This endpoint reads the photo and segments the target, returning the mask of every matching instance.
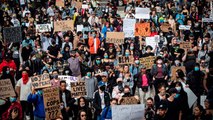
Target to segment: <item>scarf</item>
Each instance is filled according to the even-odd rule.
[[[22,74],[23,85],[24,84],[28,84],[27,83],[29,79],[28,74]]]

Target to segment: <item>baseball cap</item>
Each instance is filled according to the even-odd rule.
[[[102,81],[101,80],[98,84],[98,87],[105,86],[105,83]]]
[[[158,108],[159,109],[166,110],[167,108],[168,107],[164,104],[160,104]]]

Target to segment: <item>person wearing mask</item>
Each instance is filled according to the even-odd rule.
[[[4,58],[6,59],[2,59],[4,60],[0,63],[0,73],[2,73],[3,67],[8,66],[11,73],[12,75],[13,73],[12,77],[13,76],[15,71],[16,71],[17,67],[14,61],[13,59],[12,61],[11,54],[9,53],[5,53]]]
[[[8,66],[4,66],[6,67],[3,67],[2,72],[2,74],[0,78],[0,79],[4,80],[2,79],[10,79],[10,80],[12,84],[13,88],[15,88],[15,81],[11,74],[10,69]]]
[[[71,50],[69,45],[65,45],[63,51],[62,52],[63,60],[68,60],[70,57],[70,50]]]
[[[28,102],[33,104],[35,109],[34,110],[34,120],[45,120],[45,113],[44,102],[43,93],[42,89],[39,89],[35,90],[32,86],[32,92],[28,95],[27,100]]]
[[[60,81],[58,77],[59,71],[57,70],[53,70],[52,73],[51,78],[53,79],[49,82],[51,82],[51,86],[56,86],[54,87],[59,86],[60,86]]]
[[[201,50],[199,50],[198,55],[197,59],[198,57],[198,61],[202,60],[200,59],[203,58],[207,64],[210,60],[210,58],[208,54],[208,46],[205,42],[202,46]]]
[[[78,103],[77,110],[73,112],[76,114],[75,116],[77,116],[78,113],[83,110],[84,111],[86,112],[87,116],[87,120],[92,120],[92,112],[89,106],[88,101],[85,101],[87,100],[83,97],[81,97],[78,99]]]
[[[81,61],[79,57],[76,57],[76,52],[75,51],[71,51],[70,56],[72,56],[68,59],[69,67],[72,72],[73,76],[80,78],[81,78],[80,62]]]
[[[66,89],[66,82],[64,81],[60,81],[60,89],[59,94],[60,96],[61,106],[63,106],[61,112],[64,120],[69,120],[69,118],[71,118],[73,116],[72,111],[76,106],[74,106],[74,104],[76,100],[73,98],[72,97],[70,91]]]
[[[124,86],[122,78],[117,78],[116,83],[117,81],[117,86],[114,87],[112,93],[112,98],[114,98],[118,100],[119,98],[123,96],[124,92],[123,94],[124,88]]]
[[[22,75],[21,79],[18,80],[16,84],[16,88],[15,89],[18,95],[18,99],[16,100],[20,101],[21,105],[23,109],[22,111],[24,112],[21,114],[25,115],[27,116],[25,116],[27,120],[32,119],[33,119],[33,111],[32,104],[27,101],[27,98],[30,93],[31,93],[32,83],[31,78],[30,78],[27,70],[23,69],[22,71]]]
[[[92,74],[89,70],[86,75],[87,76],[82,77],[82,80],[85,81],[86,86],[86,90],[87,94],[86,97],[87,95],[86,99],[91,100],[92,100],[93,96],[93,92],[94,93],[97,86],[98,82],[96,77],[92,76]]]
[[[71,42],[70,41],[70,37],[69,36],[65,36],[64,41],[62,44],[62,48],[61,49],[63,50],[66,44],[67,45],[68,45],[72,51],[73,47],[73,46]]]
[[[155,107],[158,108],[162,101],[164,101],[168,98],[168,94],[166,92],[166,88],[164,84],[160,84],[158,87],[158,94],[155,95],[154,99],[155,103]]]
[[[146,102],[146,106],[145,110],[144,117],[146,120],[154,120],[155,113],[154,102],[153,98],[149,97],[150,98],[147,98]]]
[[[56,41],[52,39],[52,45],[47,48],[47,55],[51,58],[52,58],[53,61],[55,61],[60,58],[59,54],[60,52],[60,48],[56,43]]]
[[[92,32],[91,36],[90,36],[88,41],[91,57],[91,58],[93,61],[98,52],[99,47],[100,49],[100,44],[101,42],[99,38],[99,33],[97,31],[93,31],[95,32]]]
[[[93,105],[96,110],[95,113],[95,119],[100,120],[101,120],[101,113],[103,109],[107,106],[110,106],[110,95],[109,93],[105,91],[106,87],[104,82],[102,81],[101,80],[98,84],[98,90],[94,92],[93,97],[94,101],[93,99]]]
[[[153,48],[152,47],[148,45],[149,46],[146,46],[145,50],[147,51],[145,53],[141,55],[141,57],[145,57],[154,56]]]
[[[112,119],[112,106],[117,105],[117,99],[113,99],[113,97],[110,101],[110,106],[106,106],[103,110],[102,112],[101,119],[102,120]]]

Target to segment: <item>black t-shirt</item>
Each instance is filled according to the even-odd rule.
[[[58,53],[60,50],[59,46],[57,45],[53,46],[49,46],[48,48],[49,54],[54,56],[57,57]]]
[[[166,115],[168,120],[179,120],[179,116],[180,108],[178,104],[179,103],[177,99],[173,99],[175,100],[171,102],[172,101],[167,100],[168,110],[166,114],[168,115]]]

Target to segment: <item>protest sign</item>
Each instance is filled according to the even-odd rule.
[[[169,32],[169,28],[171,28],[171,25],[167,23],[163,23],[160,27],[160,29],[164,32]]]
[[[44,88],[49,87],[51,86],[49,74],[47,73],[44,74],[40,76],[34,76],[31,78],[32,84],[32,86],[36,89]]]
[[[72,0],[72,5],[79,9],[82,8],[82,2],[80,2]]]
[[[135,13],[135,18],[140,19],[150,19],[150,11],[151,13],[150,8],[142,8],[136,7],[135,11],[136,15]]]
[[[200,98],[200,105],[204,107],[206,110],[205,105],[204,103],[207,97],[206,95],[201,95]]]
[[[88,5],[86,4],[82,4],[82,9],[88,9]]]
[[[77,32],[80,31],[82,31],[84,27],[83,25],[77,25]]]
[[[0,80],[0,98],[5,98],[9,97],[16,96],[16,95],[11,82],[10,79],[6,79],[4,80]]]
[[[122,97],[121,104],[121,105],[125,105],[138,104],[138,100],[133,96],[131,97]]]
[[[106,43],[119,43],[123,44],[124,42],[124,33],[122,32],[107,32]]]
[[[64,0],[56,0],[56,6],[60,7],[64,7]]]
[[[42,32],[40,33],[45,32],[51,32],[51,24],[37,24],[36,27],[36,32]]]
[[[73,20],[65,20],[63,21],[55,21],[54,24],[54,31],[56,32],[61,31],[62,32],[70,30],[74,30],[74,25]]]
[[[25,0],[20,0],[20,5],[25,5]]]
[[[146,42],[146,46],[149,45],[154,49],[154,47],[155,49],[158,41],[156,41],[156,37],[146,37],[145,42]]]
[[[149,36],[150,36],[151,32],[150,31],[150,23],[136,23],[135,26],[135,36],[146,36],[144,37]]]
[[[134,33],[136,20],[134,19],[124,19],[123,22],[123,30],[126,38],[127,37],[134,37]]]
[[[153,65],[156,58],[156,56],[148,56],[150,57],[145,57],[138,59],[140,60],[140,64],[143,64],[146,68],[147,69],[151,69]]]
[[[202,22],[213,22],[213,18],[202,18]]]
[[[192,46],[191,42],[180,42],[180,48],[186,50],[193,48],[192,47]]]
[[[176,80],[177,79],[176,75],[176,71],[179,69],[181,69],[185,74],[186,72],[185,66],[182,66],[178,67],[172,66],[171,69],[171,80]]]
[[[7,28],[3,28],[3,33],[4,39],[8,42],[18,42],[22,41],[22,36],[21,27],[5,27]]]
[[[190,30],[191,26],[189,25],[179,25],[179,30]]]
[[[58,76],[61,81],[65,81],[66,83],[66,87],[69,91],[71,87],[70,83],[73,82],[77,82],[78,81],[78,77],[70,76],[62,75],[60,75]]]
[[[119,65],[132,64],[134,63],[134,57],[132,56],[127,57],[123,56],[118,56],[118,63]]]
[[[80,96],[85,96],[87,94],[86,91],[85,81],[79,81],[77,82],[73,82],[69,83],[71,84],[71,96],[79,97]]]
[[[49,120],[59,118],[61,114],[60,103],[59,92],[59,88],[57,87],[49,87],[51,88],[47,88],[43,89],[43,95],[44,101],[45,113],[46,119]]]
[[[188,100],[188,104],[190,109],[191,108],[197,99],[197,97],[189,87],[188,86],[187,87],[185,83],[181,82],[184,90],[187,94]]]
[[[144,104],[139,104],[135,105],[118,105],[112,106],[112,120],[143,120],[144,118],[145,107]]]

